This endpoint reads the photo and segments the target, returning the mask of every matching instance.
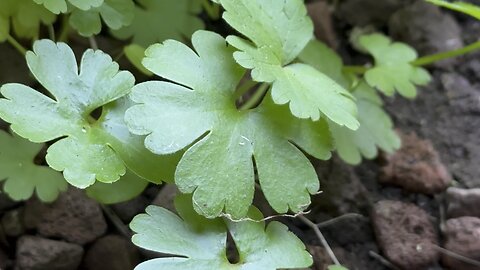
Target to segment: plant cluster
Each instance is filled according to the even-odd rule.
[[[136,269],[276,269],[308,267],[313,262],[301,241],[279,222],[270,222],[266,227],[262,214],[252,204],[255,188],[260,189],[271,207],[280,214],[300,213],[308,208],[311,196],[319,192],[319,180],[309,158],[329,159],[334,151],[349,164],[359,164],[363,158],[374,159],[380,151],[393,152],[401,146],[392,121],[384,110],[381,95],[391,96],[397,93],[407,98],[416,97],[416,87],[429,83],[430,75],[422,66],[460,52],[418,58],[415,50],[380,33],[363,34],[356,41],[357,48],[372,57],[372,63],[364,66],[346,66],[336,52],[313,37],[313,25],[302,0],[173,0],[1,0],[0,5],[0,41],[8,41],[24,54],[30,71],[42,87],[35,89],[23,84],[11,83],[1,86],[0,117],[10,125],[13,136],[4,131],[0,133],[0,166],[4,192],[19,200],[28,199],[35,192],[42,201],[52,201],[69,185],[86,190],[88,195],[106,204],[128,200],[140,194],[148,184],[174,183],[183,194],[176,199],[177,215],[165,209],[152,206],[132,221],[133,242],[140,247],[180,257],[154,259],[139,265]],[[78,64],[72,49],[65,42],[73,29],[96,45],[93,36],[101,32],[104,25],[113,37],[131,42],[123,52],[141,72],[156,78],[137,84],[131,72],[122,70],[110,56],[96,48],[85,51]],[[236,32],[226,37],[204,29],[205,25],[198,15],[204,11],[213,20],[219,19],[221,9],[223,19]],[[231,234],[240,256],[237,264],[230,263],[226,255],[227,232]],[[430,0],[435,3],[479,17],[478,9],[472,6]],[[34,40],[32,51],[27,51],[14,37]],[[49,30],[50,39],[40,39],[43,29]],[[54,24],[58,18],[60,33],[56,40]],[[344,269],[337,265],[330,269]],[[192,47],[185,44],[190,39]]]

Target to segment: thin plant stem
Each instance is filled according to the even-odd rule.
[[[23,46],[14,38],[10,35],[7,35],[7,40],[9,44],[13,47],[19,52],[23,55],[25,55],[27,53],[27,49]]]
[[[237,88],[234,94],[236,100],[242,96],[246,93],[256,85],[259,83],[251,80],[249,80],[245,82]]]
[[[50,24],[49,26],[48,24],[48,28],[49,38],[53,41],[57,40],[56,39],[55,34],[55,30],[52,24]]]
[[[480,49],[480,41],[476,42],[466,46],[459,49],[443,52],[422,57],[412,62],[413,65],[418,66],[424,66],[432,64],[436,62],[451,58],[456,57],[470,53]]]
[[[473,265],[480,268],[480,261],[475,260],[462,255],[446,249],[436,245],[433,245],[433,247],[439,251],[439,252],[451,257],[452,257],[465,263]]]
[[[248,110],[254,108],[259,102],[260,104],[261,99],[265,94],[267,91],[269,87],[270,86],[266,83],[265,83],[261,85],[260,86],[249,100],[247,100],[247,102],[240,107],[240,110]]]
[[[328,220],[317,224],[318,227],[320,228],[324,228],[330,226],[339,222],[342,220],[352,218],[358,217],[365,218],[363,215],[355,213],[348,213],[343,215],[342,215]]]
[[[371,250],[369,252],[369,256],[377,260],[382,264],[390,269],[396,270],[400,270],[399,268],[395,266],[395,265],[379,254]]]
[[[98,50],[99,48],[96,40],[94,36],[90,36],[88,39],[90,44],[90,47],[94,50]]]
[[[66,42],[68,39],[70,31],[69,21],[67,16],[64,15],[62,18],[61,31],[59,36],[58,41],[62,42]]]
[[[298,218],[304,223],[308,226],[314,231],[324,248],[326,249],[327,253],[335,265],[341,265],[337,258],[336,257],[333,251],[330,247],[327,241],[321,232],[317,225],[301,214]]]

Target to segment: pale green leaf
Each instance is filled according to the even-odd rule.
[[[364,82],[361,82],[358,87],[354,90],[354,94],[357,99],[359,113],[360,129],[353,131],[339,126],[331,122],[330,126],[332,134],[335,139],[335,144],[339,155],[342,159],[351,164],[359,164],[363,157],[370,159],[377,157],[379,148],[387,152],[392,153],[400,147],[401,142],[393,127],[393,122],[383,109],[381,99],[374,90]]]
[[[11,31],[10,27],[13,28],[13,32],[19,37],[29,39],[38,39],[41,24],[48,25],[54,23],[57,16],[42,6],[35,3],[31,0],[0,0],[0,41],[4,41]]]
[[[372,34],[360,37],[359,41],[361,46],[373,56],[375,60],[375,66],[365,73],[365,78],[368,84],[376,88],[385,94],[391,96],[397,91],[404,97],[412,98],[416,96],[416,85],[426,85],[431,79],[429,73],[423,68],[413,66],[411,62],[417,59],[417,54],[414,49],[405,44],[397,42],[393,42],[387,37],[381,34]]]
[[[61,174],[47,167],[34,164],[34,159],[44,145],[32,143],[18,136],[12,136],[4,131],[0,131],[0,181],[5,181],[3,189],[9,196],[15,200],[27,200],[35,193],[39,199],[45,202],[52,202],[58,197],[59,193],[67,190],[67,183],[63,178]]]
[[[362,156],[371,159],[376,157],[378,153],[377,147],[387,152],[391,152],[399,148],[400,144],[400,140],[393,129],[393,124],[390,118],[382,108],[383,104],[381,99],[375,91],[369,85],[362,81],[353,90],[353,94],[356,98],[358,109],[358,117],[360,124],[360,128],[355,131],[340,126],[331,121],[329,123],[338,153],[342,159],[351,164],[358,164],[362,161]],[[343,73],[343,62],[336,52],[329,48],[321,42],[314,40],[304,49],[299,58],[303,62],[308,63],[346,87],[352,84],[348,78]]]
[[[139,247],[176,256],[149,260],[137,266],[135,270],[155,270],[159,269],[180,270],[186,269],[205,270],[255,270],[259,269],[267,270],[303,268],[311,265],[313,261],[310,255],[306,252],[304,244],[284,225],[276,221],[269,223],[266,227],[264,222],[244,221],[235,223],[227,220],[216,219],[212,220],[199,216],[192,210],[190,198],[184,196],[177,198],[175,205],[180,217],[163,208],[150,205],[146,210],[146,214],[137,215],[130,225],[135,234],[131,240]],[[240,261],[232,265],[227,258],[227,230],[230,232],[240,256]],[[250,218],[261,219],[262,215],[258,210],[252,207],[249,213]]]
[[[47,9],[56,14],[65,13],[68,11],[67,1],[65,0],[33,0],[35,3],[44,5]],[[77,8],[81,9],[82,10],[88,10],[92,8],[93,7],[99,7],[105,1],[103,0],[68,0],[68,2]]]
[[[459,1],[449,2],[442,0],[426,0],[426,1],[442,7],[449,8],[449,9],[464,13],[473,17],[479,20],[480,20],[480,7],[470,3]]]
[[[87,10],[77,9],[73,9],[70,19],[70,25],[75,29],[83,36],[91,36],[100,33],[102,26],[102,19],[110,29],[116,30],[131,24],[134,18],[134,13],[135,5],[133,0],[104,0],[101,5]]]
[[[45,142],[60,139],[50,146],[46,157],[47,161],[52,168],[64,172],[64,176],[68,182],[77,187],[84,188],[94,183],[96,179],[103,182],[114,182],[125,173],[125,166],[118,155],[98,134],[97,129],[101,126],[89,115],[95,110],[129,93],[134,83],[134,77],[128,72],[119,70],[118,64],[114,63],[109,56],[100,51],[87,50],[83,56],[79,72],[73,52],[65,43],[54,43],[48,40],[34,42],[34,51],[27,53],[27,64],[35,77],[52,95],[54,99],[40,93],[29,87],[18,84],[6,84],[0,89],[5,99],[0,99],[0,117],[11,124],[12,131],[35,142]]]
[[[132,44],[125,47],[124,50],[125,55],[130,62],[140,71],[143,73],[148,76],[152,76],[154,74],[151,72],[143,66],[142,61],[145,56],[145,48],[139,45],[135,44]]]
[[[97,182],[91,186],[86,189],[86,194],[90,197],[103,204],[112,204],[124,202],[132,199],[136,197],[142,193],[148,185],[148,181],[144,180],[133,173],[129,171],[125,175],[120,178],[120,180],[113,183],[105,183]]]
[[[184,40],[188,38],[197,30],[204,28],[204,23],[197,16],[200,12],[198,0],[139,0],[134,12],[135,15],[132,23],[118,30],[113,31],[113,35],[121,39],[127,39],[132,38],[132,43],[138,44],[145,47],[157,42],[161,42],[167,39]]]
[[[318,158],[330,158],[331,140],[324,121],[314,123],[308,120],[301,120],[290,116],[279,118],[271,113],[266,105],[251,111],[238,111],[235,105],[234,94],[236,87],[244,72],[232,59],[232,48],[227,46],[223,38],[213,32],[199,31],[193,35],[192,40],[196,52],[179,42],[171,40],[150,47],[146,52],[145,66],[154,73],[178,84],[156,81],[148,82],[136,85],[130,97],[138,104],[127,111],[125,118],[131,132],[140,135],[147,135],[145,142],[146,147],[156,154],[174,153],[194,143],[185,153],[177,168],[176,175],[176,184],[183,193],[194,193],[195,210],[208,217],[215,217],[224,212],[237,218],[245,216],[253,199],[254,185],[253,158],[257,167],[261,187],[267,199],[275,210],[284,214],[290,209],[295,212],[305,209],[310,202],[310,194],[317,192],[319,186],[316,174],[312,166],[302,152],[293,143],[301,147],[305,151]],[[308,126],[306,130],[299,131],[298,126]]]

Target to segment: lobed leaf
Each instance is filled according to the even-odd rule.
[[[190,197],[183,196],[176,199],[175,204],[180,217],[163,208],[150,205],[146,210],[146,214],[137,215],[130,225],[135,234],[131,240],[139,247],[176,256],[149,260],[137,266],[136,270],[170,269],[172,270],[189,269],[208,270],[212,269],[225,270],[249,270],[258,269],[269,270],[299,268],[307,267],[313,263],[311,256],[305,250],[305,246],[293,233],[289,232],[286,226],[278,222],[270,222],[266,228],[264,222],[244,221],[235,223],[227,220],[216,219],[210,220],[197,215],[191,207]],[[228,261],[226,253],[227,245],[227,229],[231,234],[240,256],[240,261],[233,265]],[[252,207],[249,212],[250,218],[261,219],[262,215],[258,210]]]
[[[67,183],[59,173],[47,167],[34,164],[34,159],[44,145],[32,143],[18,136],[12,136],[4,131],[0,131],[0,181],[5,181],[3,189],[13,200],[28,200],[35,192],[39,199],[45,202],[52,202],[57,198],[60,192],[66,191],[67,187]]]
[[[180,190],[185,193],[193,193],[194,208],[200,213],[208,217],[217,217],[223,212],[236,218],[245,217],[253,198],[254,188],[254,161],[258,171],[260,185],[267,199],[275,210],[284,213],[290,209],[297,212],[306,208],[310,202],[310,194],[316,193],[319,187],[317,176],[314,169],[306,157],[294,143],[315,157],[322,158],[330,158],[331,141],[325,121],[314,122],[294,118],[283,112],[278,115],[273,107],[266,104],[255,110],[247,111],[239,111],[235,105],[234,90],[245,72],[232,59],[233,48],[226,46],[224,38],[212,32],[198,31],[192,36],[192,42],[196,52],[180,42],[169,40],[164,43],[151,46],[146,52],[147,57],[142,63],[152,72],[175,83],[155,81],[142,83],[134,87],[131,96],[132,100],[139,104],[126,111],[125,119],[131,132],[138,135],[146,135],[145,146],[151,151],[157,154],[173,153],[188,148],[177,167],[175,181]]]
[[[116,182],[126,171],[124,163],[137,174],[154,182],[160,182],[168,171],[163,172],[157,169],[159,164],[166,164],[172,168],[179,157],[170,157],[164,158],[155,156],[145,149],[142,142],[143,138],[130,134],[123,120],[123,114],[130,105],[128,98],[120,99],[129,93],[134,84],[134,78],[128,71],[119,71],[118,65],[107,55],[100,51],[87,50],[82,58],[79,70],[72,50],[64,43],[54,43],[48,40],[35,42],[33,52],[28,52],[26,57],[28,66],[35,77],[48,91],[53,97],[47,96],[27,86],[19,84],[7,84],[1,87],[1,93],[6,98],[0,99],[0,117],[11,124],[12,131],[34,142],[56,141],[48,148],[46,159],[48,164],[56,170],[64,172],[65,179],[74,186],[84,188],[93,184],[96,180],[107,183]],[[97,120],[90,115],[97,109],[103,109],[101,117]]]
[[[197,16],[201,11],[201,7],[198,0],[139,0],[134,12],[135,15],[132,23],[120,29],[113,31],[113,35],[120,39],[132,39],[132,43],[146,47],[157,42],[161,42],[167,39],[183,40],[187,37],[189,37],[197,30],[204,28],[204,23]]]
[[[375,60],[375,66],[365,73],[365,79],[369,85],[376,88],[385,94],[391,96],[397,91],[404,97],[412,98],[416,96],[416,85],[426,85],[431,79],[430,75],[425,69],[412,65],[411,62],[417,59],[417,54],[414,49],[405,44],[397,42],[393,42],[387,37],[381,34],[372,34],[360,37],[359,41],[361,46],[373,56]]]
[[[306,8],[302,0],[279,1],[265,0],[219,0],[225,11],[223,17],[230,25],[250,40],[249,41],[236,36],[229,36],[226,40],[240,51],[234,53],[235,60],[244,67],[252,70],[252,77],[255,81],[273,83],[271,91],[272,97],[276,104],[289,104],[292,114],[300,118],[310,118],[315,121],[323,115],[335,122],[354,130],[358,128],[355,103],[350,93],[332,79],[311,67],[301,64],[290,65],[313,37],[313,24],[307,14]]]
[[[42,6],[36,4],[30,0],[2,0],[0,3],[0,42],[5,41],[10,33],[12,28],[14,33],[20,38],[33,39],[38,38],[40,26],[41,24],[48,25],[54,23],[57,16]]]
[[[392,152],[400,147],[400,140],[394,130],[392,121],[383,109],[383,102],[376,92],[366,83],[361,81],[352,91],[356,99],[358,108],[358,117],[360,124],[359,129],[354,131],[344,127],[343,128],[330,120],[329,125],[335,142],[336,150],[341,158],[345,161],[351,164],[359,164],[363,156],[370,159],[375,158],[378,154],[377,147],[387,152]],[[331,49],[323,43],[315,40],[308,44],[304,51],[300,54],[299,59],[304,62],[309,64],[337,81],[341,85],[348,87],[353,84],[346,75],[342,73],[343,65],[341,58]]]
[[[33,0],[35,3],[43,5],[51,12],[56,14],[65,13],[68,11],[67,1],[65,0]],[[101,6],[103,4],[104,0],[68,0],[69,3],[73,5],[73,6],[82,10],[88,10],[92,8]]]
[[[134,13],[135,5],[133,0],[102,0],[102,4],[96,7],[84,10],[80,8],[73,9],[70,18],[70,25],[75,29],[83,36],[90,36],[99,34],[102,29],[102,20],[110,29],[117,30],[123,27],[131,24],[134,19],[135,14]],[[74,0],[78,2],[82,0]]]

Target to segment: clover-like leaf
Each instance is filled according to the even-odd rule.
[[[135,217],[129,226],[136,233],[132,239],[133,243],[138,246],[153,251],[171,254],[176,257],[168,257],[149,260],[137,266],[135,270],[150,270],[163,269],[176,270],[185,269],[208,270],[214,269],[219,270],[252,270],[257,269],[268,270],[302,268],[310,266],[313,262],[304,245],[293,233],[289,232],[287,227],[279,222],[274,221],[265,226],[265,222],[243,221],[235,223],[227,220],[216,219],[210,220],[200,216],[193,211],[189,197],[184,196],[176,198],[175,205],[180,217],[162,207],[150,206],[146,209],[146,214],[141,214]],[[227,230],[230,232],[237,248],[240,259],[238,263],[232,264],[227,260]],[[252,206],[249,212],[249,216],[254,219],[262,219],[262,214]]]
[[[14,32],[18,37],[32,39],[38,38],[40,27],[41,24],[48,25],[53,23],[56,19],[56,15],[52,13],[41,5],[36,4],[31,0],[2,0],[0,3],[0,41],[4,41],[10,33],[12,27]]]
[[[67,12],[68,8],[67,4],[67,0],[33,0],[35,3],[44,5],[47,9],[56,14],[65,13]],[[99,7],[105,1],[103,0],[68,0],[68,2],[77,8],[81,9],[82,10],[88,10],[92,8],[93,7]]]
[[[139,45],[135,44],[132,44],[125,47],[124,48],[124,53],[127,59],[131,62],[133,66],[139,70],[139,71],[148,76],[152,76],[154,74],[151,72],[143,66],[142,61],[145,56],[145,48]]]
[[[360,128],[354,131],[338,125],[333,122],[329,122],[330,127],[335,143],[337,152],[342,159],[351,164],[357,164],[361,162],[363,156],[371,159],[377,156],[378,152],[377,147],[385,151],[390,152],[400,147],[400,141],[393,128],[393,124],[390,118],[385,112],[382,107],[383,104],[381,99],[378,95],[369,85],[362,81],[353,90],[353,94],[356,98],[358,109],[358,117],[360,124]],[[303,52],[299,55],[300,60],[311,65],[332,78],[345,87],[351,88],[352,82],[342,71],[343,67],[343,62],[337,53],[321,42],[314,40],[307,45]]]
[[[135,10],[135,15],[133,23],[119,30],[113,31],[114,36],[121,39],[127,39],[132,38],[132,42],[145,47],[157,42],[161,42],[167,39],[183,40],[187,37],[189,37],[197,30],[204,28],[204,23],[197,16],[201,11],[201,7],[198,0],[139,0]]]
[[[353,131],[339,126],[334,123],[330,123],[332,134],[335,139],[336,150],[342,159],[351,164],[359,164],[363,156],[368,159],[374,159],[378,154],[378,148],[390,153],[398,149],[401,143],[400,139],[393,128],[393,123],[389,116],[382,108],[383,102],[376,92],[366,83],[362,81],[356,88],[353,93],[357,100],[357,104],[359,112],[360,129]]]
[[[479,20],[480,20],[480,7],[470,3],[459,1],[450,2],[443,0],[426,0],[426,1],[439,6],[443,7],[460,12],[464,13],[473,17]]]
[[[147,57],[143,62],[145,66],[154,73],[176,83],[153,81],[140,84],[134,87],[131,96],[132,100],[139,104],[126,111],[125,119],[131,132],[138,135],[147,135],[145,142],[146,147],[156,154],[174,153],[194,143],[185,153],[177,168],[175,180],[180,190],[185,193],[194,193],[193,198],[196,211],[208,217],[215,217],[220,215],[222,211],[236,218],[240,218],[246,215],[253,198],[254,188],[254,161],[258,172],[260,185],[267,199],[275,210],[284,213],[290,209],[297,212],[307,207],[310,202],[310,194],[317,192],[319,185],[315,171],[306,157],[293,143],[317,158],[330,158],[331,141],[324,121],[313,122],[292,117],[288,114],[283,119],[271,114],[266,106],[250,111],[240,111],[236,108],[234,90],[245,72],[232,58],[233,49],[227,46],[225,40],[220,36],[212,32],[198,31],[191,38],[197,53],[180,42],[169,40],[164,43],[151,46],[146,52]],[[298,126],[306,126],[301,131]]]
[[[358,129],[355,104],[350,93],[330,78],[317,70],[305,64],[297,64],[289,65],[300,53],[313,36],[313,25],[307,14],[305,5],[302,0],[281,1],[259,0],[219,0],[225,10],[223,17],[230,25],[251,41],[247,41],[237,36],[228,36],[227,41],[239,50],[234,55],[237,62],[244,67],[252,70],[252,79],[261,82],[273,83],[271,94],[276,104],[289,104],[292,114],[300,118],[310,118],[317,121],[322,114],[340,125],[344,125],[351,129]]]
[[[4,131],[0,131],[0,181],[6,181],[2,188],[9,196],[15,200],[27,200],[35,193],[39,199],[45,202],[52,202],[58,197],[59,193],[67,190],[67,183],[63,178],[61,174],[45,166],[38,165],[33,162],[35,158],[42,148],[44,144],[36,144],[28,141],[18,136],[12,136]]]
[[[88,37],[100,33],[102,26],[102,19],[110,29],[116,30],[131,24],[134,18],[134,13],[135,5],[133,0],[104,0],[100,6],[91,8],[87,10],[83,10],[78,8],[73,8],[70,18],[70,25],[79,32],[80,35]]]
[[[372,34],[359,37],[359,44],[375,58],[375,66],[365,73],[365,79],[369,85],[376,88],[385,94],[391,96],[397,91],[404,97],[412,98],[416,96],[416,85],[425,85],[429,82],[431,78],[428,72],[422,68],[414,66],[411,62],[417,59],[417,54],[415,50],[406,44],[397,42],[392,42],[389,38],[382,34]]]
[[[162,173],[158,168],[160,157],[155,156],[145,149],[142,142],[143,138],[130,134],[123,121],[123,114],[129,105],[129,99],[119,99],[129,93],[134,84],[134,77],[128,72],[119,70],[118,65],[107,55],[100,51],[87,50],[83,55],[79,72],[73,51],[64,43],[54,43],[48,40],[35,42],[33,52],[28,52],[26,57],[29,68],[38,81],[54,96],[51,98],[27,86],[19,84],[6,84],[0,89],[5,99],[0,99],[0,115],[5,121],[12,123],[11,127],[14,132],[34,142],[45,142],[60,139],[48,148],[46,159],[48,164],[56,170],[63,171],[67,181],[77,187],[84,188],[94,183],[96,179],[102,182],[110,183],[119,179],[126,171],[122,158],[128,167],[141,176],[155,182],[160,182]],[[97,120],[91,116],[92,112],[103,107],[102,116]]]

